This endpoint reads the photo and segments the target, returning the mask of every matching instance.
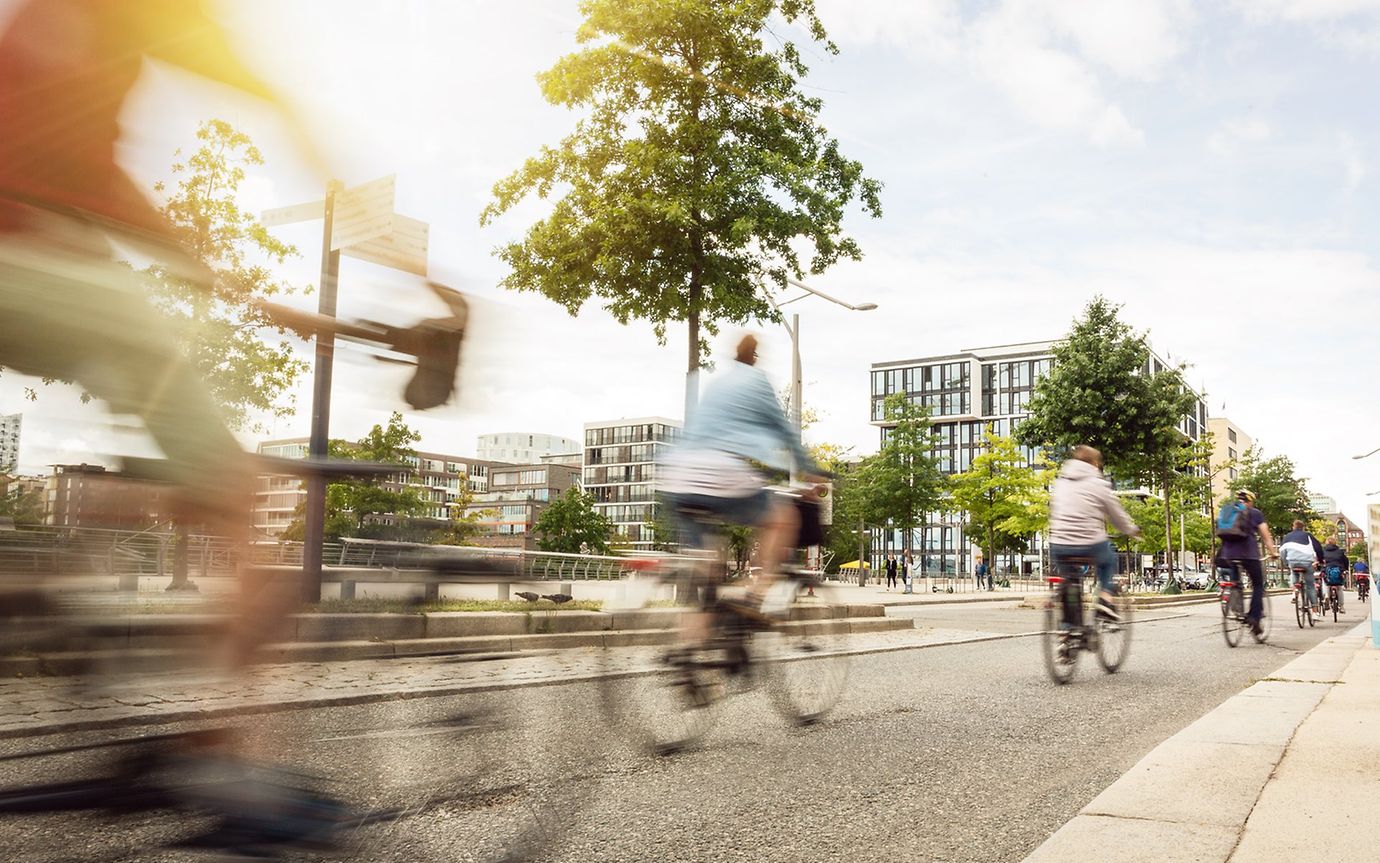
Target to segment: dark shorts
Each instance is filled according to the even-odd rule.
[[[773,495],[770,490],[763,488],[747,496],[735,497],[725,497],[697,494],[666,494],[664,499],[684,534],[684,541],[692,547],[702,548],[706,534],[717,525],[756,527],[764,520],[772,504]]]

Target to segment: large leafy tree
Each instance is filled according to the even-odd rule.
[[[188,158],[173,163],[174,188],[158,182],[154,190],[169,196],[160,210],[185,248],[217,275],[216,283],[208,286],[158,262],[141,271],[157,305],[172,321],[184,349],[232,428],[262,429],[255,418],[262,415],[287,416],[295,406],[284,398],[309,366],[293,350],[285,330],[266,317],[258,302],[296,290],[274,277],[272,267],[297,254],[295,248],[274,238],[252,215],[239,207],[236,199],[248,167],[262,165],[264,159],[249,137],[221,119],[203,121],[196,132],[199,147]]]
[[[1196,404],[1196,395],[1185,385],[1182,366],[1151,370],[1151,354],[1146,333],[1137,332],[1119,318],[1119,307],[1098,296],[1090,302],[1065,338],[1054,347],[1052,370],[1039,381],[1028,407],[1030,415],[1015,432],[1019,444],[1040,447],[1057,456],[1078,444],[1092,445],[1103,453],[1108,471],[1115,479],[1145,483],[1168,491],[1176,485],[1175,475],[1192,458],[1192,444],[1179,426]],[[1165,508],[1166,534],[1173,511]]]
[[[914,530],[925,515],[938,509],[944,496],[947,481],[933,454],[934,440],[927,411],[898,392],[884,401],[884,417],[888,431],[879,452],[863,460],[857,474],[860,496],[860,510],[864,521],[875,526],[887,525],[902,531],[904,552],[907,558],[911,557]]]
[[[1025,454],[1011,438],[994,434],[989,427],[983,438],[984,450],[975,457],[968,471],[954,475],[949,481],[953,504],[966,515],[969,537],[981,542],[989,565],[994,565],[996,552],[1025,552],[1032,535],[1045,527],[1048,521],[1048,472],[1044,465],[1030,466]]]
[[[861,250],[840,228],[845,211],[856,200],[872,215],[880,216],[879,183],[864,177],[860,163],[846,158],[818,120],[823,101],[802,91],[806,70],[801,47],[770,30],[779,23],[800,25],[826,53],[838,53],[815,13],[813,0],[583,0],[577,40],[583,47],[537,77],[548,102],[584,112],[573,132],[554,147],[547,146],[494,188],[494,199],[480,217],[486,225],[534,192],[543,199],[560,194],[549,215],[497,252],[512,268],[503,283],[509,289],[540,292],[574,314],[594,296],[623,324],[634,318],[651,320],[658,340],[664,340],[668,321],[688,322],[690,372],[699,369],[707,337],[721,320],[740,322],[775,315],[760,289],[765,281],[784,289],[787,278],[819,273],[841,258],[860,259]]]
[[[15,526],[32,526],[41,524],[45,514],[44,492],[38,489],[26,490],[17,485],[11,488],[0,485],[0,518],[9,518]],[[5,478],[0,475],[0,482]]]
[[[613,524],[595,508],[593,495],[573,487],[544,508],[533,529],[538,536],[538,545],[541,550],[554,552],[604,554],[609,552]]]
[[[1294,463],[1284,455],[1268,457],[1257,447],[1250,447],[1236,461],[1237,476],[1228,485],[1233,493],[1246,488],[1256,495],[1256,506],[1264,516],[1272,533],[1277,537],[1288,531],[1295,517],[1309,523],[1316,515],[1311,507],[1305,481],[1296,475]]]

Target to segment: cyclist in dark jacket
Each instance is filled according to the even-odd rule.
[[[1329,585],[1338,585],[1338,611],[1344,611],[1343,592],[1342,588],[1345,584],[1345,577],[1350,567],[1350,561],[1345,552],[1334,541],[1329,541],[1323,547],[1323,566],[1325,583]]]

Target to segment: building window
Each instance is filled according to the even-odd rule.
[[[1233,443],[1237,443],[1237,435],[1234,429],[1228,428],[1228,438],[1229,442]]]

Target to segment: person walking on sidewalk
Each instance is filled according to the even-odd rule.
[[[988,575],[988,568],[986,563],[982,558],[978,558],[975,568],[975,577],[977,590],[981,590],[983,586],[984,578],[990,579]]]
[[[1095,559],[1099,589],[1099,612],[1112,620],[1118,617],[1114,601],[1117,560],[1106,529],[1108,520],[1127,536],[1138,537],[1140,532],[1114,494],[1110,483],[1102,474],[1102,454],[1092,446],[1080,445],[1074,448],[1069,459],[1063,463],[1051,491],[1049,532],[1052,563],[1057,570],[1065,559],[1075,557]]]
[[[1255,506],[1255,493],[1244,489],[1238,492],[1236,504],[1225,505],[1218,517],[1218,535],[1223,540],[1219,558],[1228,565],[1244,570],[1251,580],[1252,590],[1250,606],[1247,616],[1247,622],[1253,634],[1260,635],[1264,598],[1264,574],[1259,540],[1263,540],[1266,552],[1271,559],[1277,557],[1277,550],[1264,516]],[[1230,525],[1224,528],[1223,523],[1226,518],[1232,519]]]
[[[913,594],[913,579],[919,568],[918,559],[911,559],[907,567],[903,572],[903,582],[904,586],[903,593],[908,594]]]
[[[894,555],[888,555],[885,563],[886,583],[886,589],[889,590],[897,585],[898,564]]]

